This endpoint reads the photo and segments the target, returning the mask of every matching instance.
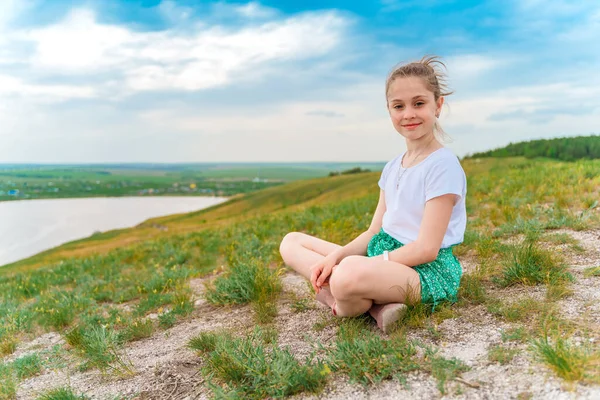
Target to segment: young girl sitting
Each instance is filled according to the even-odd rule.
[[[437,121],[447,92],[441,67],[445,65],[436,57],[426,57],[418,61],[399,66],[392,71],[386,82],[387,108],[393,125],[397,132],[405,138],[407,150],[386,164],[379,180],[380,196],[370,227],[344,247],[303,233],[295,232],[288,233],[281,242],[280,251],[284,262],[311,282],[317,294],[317,299],[331,308],[335,316],[356,316],[369,311],[385,333],[402,315],[407,305],[421,302],[435,305],[444,300],[455,301],[462,273],[461,265],[452,252],[452,247],[462,242],[466,225],[466,177],[457,157],[441,144],[442,129]]]

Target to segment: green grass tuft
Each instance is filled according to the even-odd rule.
[[[38,374],[42,371],[42,364],[38,354],[33,354],[24,356],[17,359],[12,362],[12,366],[19,380],[23,380]]]
[[[467,372],[470,368],[460,360],[455,358],[447,359],[437,354],[438,350],[430,347],[425,347],[425,366],[428,368],[432,375],[437,381],[437,387],[441,394],[446,394],[446,383],[451,380],[459,376],[463,372]]]
[[[189,348],[196,351],[202,355],[211,352],[215,350],[218,342],[219,336],[217,333],[211,332],[203,332],[189,340],[188,345]]]
[[[600,266],[595,266],[597,267],[590,267],[585,269],[583,273],[585,277],[595,277],[600,276]]]
[[[87,400],[88,397],[81,395],[76,395],[70,387],[62,387],[60,388],[56,388],[48,391],[37,398],[36,400]]]
[[[315,392],[322,388],[329,371],[326,365],[319,361],[314,361],[310,358],[306,359],[304,363],[299,362],[288,349],[281,349],[274,343],[266,346],[265,342],[271,342],[270,333],[267,338],[263,329],[257,327],[251,334],[243,338],[236,338],[226,333],[218,334],[203,333],[189,341],[188,346],[204,354],[206,365],[203,370],[204,374],[218,380],[221,385],[210,385],[217,397],[253,399],[261,399],[267,397],[283,397],[306,391]]]
[[[148,319],[135,319],[127,324],[124,329],[119,332],[119,342],[127,342],[139,340],[145,338],[152,336],[154,330],[154,326],[152,320]]]
[[[525,243],[515,246],[509,257],[508,263],[503,271],[502,277],[495,281],[502,287],[507,287],[517,284],[521,284],[529,286],[540,284],[556,284],[562,282],[574,280],[572,276],[568,271],[567,268],[552,252],[542,249],[532,241],[526,241]]]
[[[474,304],[483,304],[487,300],[487,296],[485,287],[481,275],[474,273],[469,274],[465,274],[462,276],[458,293],[458,299],[463,300],[469,303]]]
[[[261,260],[248,260],[244,263],[237,263],[231,266],[223,276],[217,277],[207,289],[206,298],[210,303],[218,305],[237,304],[246,304],[254,301],[258,301],[262,293],[272,294],[279,293],[281,289],[281,285],[276,274],[263,264]]]
[[[0,363],[0,400],[11,400],[16,398],[17,384],[17,379],[15,375],[14,371],[9,364]]]
[[[512,328],[505,331],[501,331],[501,338],[503,342],[511,341],[515,341],[525,343],[529,337],[527,330],[522,325],[518,327]]]
[[[512,348],[507,347],[502,345],[497,345],[492,347],[488,351],[488,359],[493,362],[497,362],[501,364],[501,365],[505,365],[511,362],[514,357],[519,351],[518,349]]]
[[[85,361],[84,368],[98,368],[102,374],[110,374],[118,376],[130,376],[134,374],[133,365],[121,354],[121,341],[119,335],[115,330],[101,326],[92,326],[84,328],[77,327],[65,334],[65,339],[69,344],[77,349],[80,355]]]
[[[600,382],[600,352],[597,348],[593,348],[590,344],[576,345],[571,344],[565,339],[558,337],[551,342],[547,335],[540,339],[532,340],[531,344],[535,355],[543,362],[556,372],[558,376],[568,381],[580,381],[586,383],[592,383],[596,384]]]
[[[9,335],[1,338],[0,339],[0,356],[8,355],[13,353],[16,349],[18,342],[18,341],[15,336]]]
[[[349,319],[346,323],[342,324],[334,347],[328,350],[328,364],[333,371],[346,373],[352,382],[357,382],[364,385],[373,384],[395,376],[401,377],[405,373],[418,369],[419,366],[415,359],[416,351],[415,347],[402,336],[395,336],[389,340],[384,339],[368,330],[363,319]]]

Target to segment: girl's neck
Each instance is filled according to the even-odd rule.
[[[436,139],[434,135],[428,135],[416,140],[406,140],[407,151],[407,155],[419,154],[422,155],[427,155],[436,150],[443,147]]]

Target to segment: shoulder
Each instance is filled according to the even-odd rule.
[[[459,159],[449,148],[443,147],[433,153],[430,158],[429,169],[436,169],[445,168],[458,169],[463,170]]]
[[[466,180],[466,176],[459,159],[450,149],[444,147],[436,151],[428,161],[429,161],[427,168],[427,178],[432,179],[442,178],[445,179],[455,179]]]

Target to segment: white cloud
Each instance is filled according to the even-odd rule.
[[[163,34],[153,36],[152,45],[139,48],[139,56],[147,59],[144,64],[133,68],[127,72],[129,86],[135,90],[198,90],[230,83],[235,76],[244,75],[245,71],[270,61],[300,60],[325,54],[341,42],[341,34],[346,25],[346,21],[333,13],[309,14],[234,31],[215,28],[201,32],[194,37],[184,38]]]
[[[277,14],[277,10],[261,5],[260,3],[252,1],[244,5],[235,7],[234,8],[237,13],[245,17],[250,18],[269,18],[274,16]]]
[[[0,32],[4,29],[15,19],[27,9],[31,6],[31,1],[27,0],[2,0],[0,3]]]
[[[230,83],[237,77],[242,79],[246,70],[256,69],[268,62],[298,60],[321,56],[334,49],[341,41],[348,23],[345,19],[334,12],[308,13],[245,27],[199,26],[185,33],[169,30],[158,32],[135,32],[124,27],[99,23],[90,9],[77,9],[71,11],[61,22],[25,33],[19,32],[12,36],[33,43],[35,51],[30,57],[30,68],[42,77],[54,74],[73,74],[84,78],[99,73],[117,74],[123,76],[122,89],[124,93],[146,90],[198,90]],[[256,3],[249,3],[248,10],[261,10]]]
[[[192,9],[188,7],[184,7],[179,5],[174,1],[170,0],[163,0],[157,7],[159,11],[165,19],[175,23],[180,23],[188,20],[192,14]]]
[[[89,86],[59,85],[44,85],[28,84],[23,82],[19,79],[11,76],[0,75],[0,96],[5,95],[10,95],[20,97],[27,97],[31,100],[33,97],[38,101],[51,101],[54,99],[89,98],[96,96],[93,88]]]
[[[126,59],[127,47],[136,43],[135,35],[126,29],[121,27],[100,24],[96,22],[94,14],[91,10],[78,9],[72,11],[61,23],[34,30],[28,34],[28,38],[35,44],[36,51],[32,59],[32,66],[37,69],[71,73],[83,73],[98,70],[117,65]]]

